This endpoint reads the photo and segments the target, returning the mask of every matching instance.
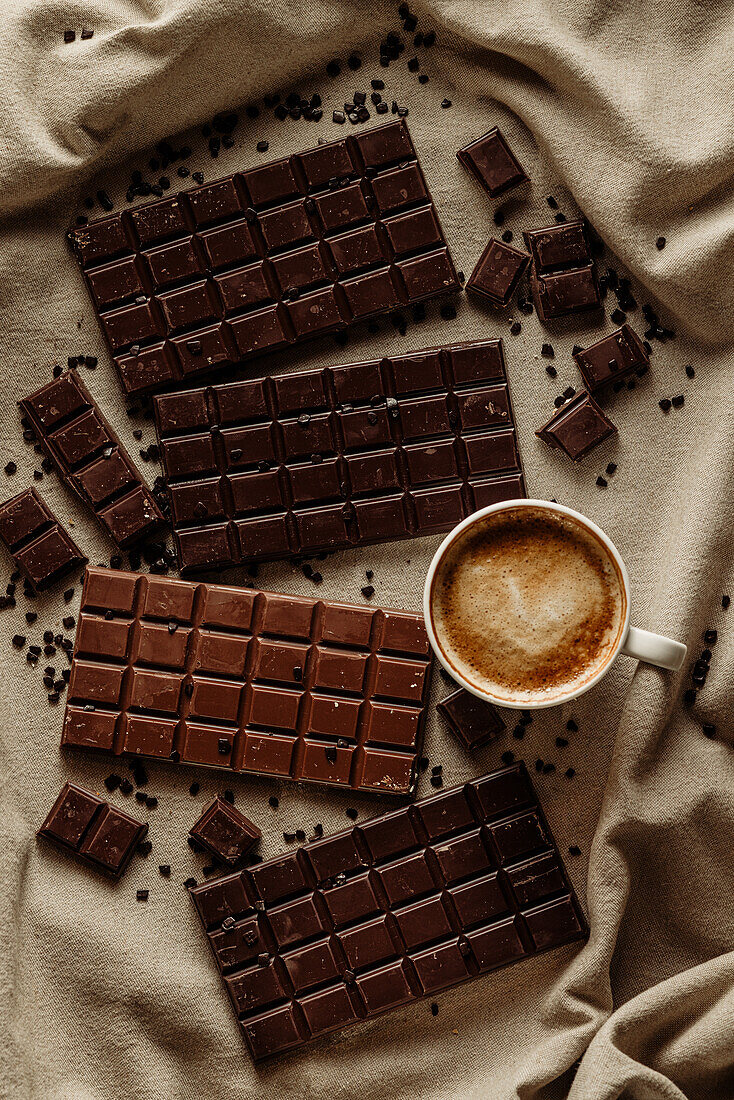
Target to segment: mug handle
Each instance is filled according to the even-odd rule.
[[[658,634],[645,630],[630,626],[625,640],[621,648],[621,652],[636,659],[673,671],[677,671],[681,668],[687,652],[687,645]]]

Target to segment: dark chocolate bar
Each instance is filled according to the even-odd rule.
[[[412,794],[422,747],[432,656],[422,616],[226,586],[190,582],[89,567],[86,572],[61,744],[151,757],[397,795]]]
[[[256,867],[194,887],[191,893],[254,1061],[303,1045],[314,1038],[464,982],[476,976],[585,937],[588,928],[523,764],[516,764],[283,855]]]
[[[36,592],[42,592],[70,572],[84,565],[87,559],[42,499],[35,489],[29,488],[0,506],[0,539],[12,556],[16,566],[23,574]]]
[[[20,401],[19,405],[42,448],[71,489],[95,514],[99,522],[119,547],[124,548],[151,535],[165,520],[151,493],[136,469],[117,435],[102,414],[76,371],[69,370]]]
[[[97,870],[117,879],[127,866],[138,844],[147,834],[148,826],[90,792],[68,781],[62,789],[55,803],[37,834]]]
[[[494,128],[486,134],[458,151],[457,157],[464,167],[472,173],[491,198],[496,198],[518,185],[525,182],[528,178],[498,128]]]
[[[596,271],[583,221],[578,220],[524,232],[524,239],[532,258],[531,289],[539,319],[543,321],[568,314],[598,308],[601,303]]]
[[[465,747],[471,751],[483,746],[496,738],[505,728],[505,723],[496,708],[489,701],[481,699],[463,688],[459,689],[439,702],[436,708]]]
[[[70,238],[85,277],[126,394],[140,393],[310,338],[343,329],[348,325],[461,288],[405,121],[400,120],[142,206],[71,231]]]
[[[589,347],[574,354],[574,358],[588,390],[594,392],[633,373],[649,366],[649,356],[642,342],[627,323],[620,328]]]
[[[589,393],[582,391],[556,411],[549,421],[535,434],[553,448],[560,446],[573,461],[580,461],[597,445],[618,431]]]
[[[492,305],[504,307],[509,303],[525,270],[530,262],[530,256],[526,253],[493,238],[489,242],[472,273],[466,285],[466,289],[489,301]]]
[[[190,835],[220,861],[234,865],[255,845],[262,835],[260,829],[231,804],[222,798],[216,797],[190,830]]]
[[[525,495],[501,340],[487,340],[355,364],[162,395],[155,399],[156,424],[182,571],[223,567],[249,560],[268,560],[444,531],[483,505]]]

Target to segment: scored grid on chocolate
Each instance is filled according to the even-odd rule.
[[[451,528],[474,510],[500,500],[526,496],[501,341],[485,340],[353,364],[160,395],[154,399],[158,439],[171,502],[172,519],[182,571],[224,566],[250,560],[267,560],[437,532]]]
[[[432,656],[422,616],[218,585],[201,584],[89,567],[85,576],[61,745],[132,754],[390,794],[408,795],[414,790],[424,731]]]
[[[433,796],[246,870],[195,887],[190,891],[254,1061],[303,1045],[319,1035],[379,1014],[529,956],[585,937],[588,929],[524,765],[517,764]]]
[[[70,236],[126,394],[141,393],[351,324],[461,288],[407,126],[403,120],[278,160],[72,230]]]

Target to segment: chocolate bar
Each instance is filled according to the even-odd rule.
[[[269,560],[448,530],[472,511],[497,501],[525,496],[501,341],[489,339],[361,363],[197,389],[155,397],[156,425],[171,503],[172,520],[182,570],[221,568],[249,560]]]
[[[472,751],[485,745],[496,738],[505,728],[505,723],[496,708],[489,702],[478,697],[462,688],[460,688],[436,704],[438,711],[467,750]]]
[[[125,392],[138,394],[317,336],[341,330],[354,323],[461,288],[407,126],[400,120],[138,207],[69,232]]]
[[[11,555],[17,568],[24,574],[34,591],[43,592],[55,582],[86,563],[87,559],[42,499],[35,489],[29,488],[0,506],[0,539]]]
[[[489,301],[492,305],[504,307],[509,303],[525,270],[530,262],[530,255],[493,238],[489,242],[467,282],[466,289]]]
[[[464,167],[472,173],[491,198],[496,198],[522,183],[526,182],[528,178],[499,130],[495,127],[483,136],[459,150],[456,155]]]
[[[649,356],[642,342],[627,323],[620,328],[589,347],[574,354],[574,358],[588,390],[594,392],[633,373],[649,366]]]
[[[216,797],[189,831],[191,837],[205,848],[218,860],[234,865],[255,845],[262,835],[260,829],[232,805],[224,799]]]
[[[79,860],[113,878],[119,878],[131,859],[138,844],[147,834],[148,826],[90,792],[68,781],[63,787],[55,803],[37,834],[57,847],[74,855]]]
[[[100,524],[121,549],[150,536],[165,519],[118,437],[99,409],[76,371],[69,370],[18,402],[42,449],[51,460],[62,478],[83,502],[92,510]]]
[[[524,238],[532,259],[531,288],[536,309],[541,322],[571,313],[599,308],[601,301],[596,272],[583,221],[578,220],[524,232]]]
[[[413,793],[423,738],[432,656],[422,616],[226,586],[190,582],[89,567],[85,577],[61,744],[157,758],[396,795]]]
[[[552,448],[559,447],[574,461],[581,461],[592,449],[617,431],[615,427],[589,393],[582,391],[566,404],[560,407],[543,427],[535,434]]]
[[[539,953],[586,937],[588,929],[524,766],[516,764],[339,833],[254,867],[192,888],[192,896],[254,1061],[295,1048],[328,1032],[364,1020]]]

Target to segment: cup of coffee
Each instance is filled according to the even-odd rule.
[[[492,505],[469,516],[445,538],[431,562],[424,588],[424,614],[430,641],[441,663],[456,681],[475,695],[505,707],[529,709],[558,705],[578,697],[602,678],[620,653],[672,670],[680,669],[688,649],[684,644],[630,625],[630,591],[627,570],[614,544],[590,519],[564,506],[539,500],[519,499]]]

